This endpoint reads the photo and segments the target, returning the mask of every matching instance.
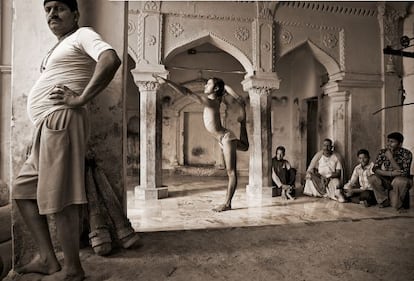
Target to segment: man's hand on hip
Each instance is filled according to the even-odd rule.
[[[80,96],[69,88],[67,86],[59,84],[60,85],[55,85],[55,86],[49,94],[49,99],[54,101],[54,105],[66,105],[76,107],[85,105],[84,104],[81,97],[82,96]]]

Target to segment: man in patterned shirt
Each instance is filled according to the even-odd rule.
[[[369,177],[370,184],[374,191],[375,196],[380,208],[392,206],[398,211],[403,208],[404,199],[408,191],[412,186],[413,182],[410,174],[410,170],[412,161],[412,153],[408,150],[402,147],[402,145],[404,138],[402,134],[398,132],[392,132],[387,137],[387,147],[380,150],[374,164],[373,170],[375,174]]]

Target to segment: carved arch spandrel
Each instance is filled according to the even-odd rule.
[[[205,43],[209,43],[219,48],[235,58],[242,65],[244,69],[248,74],[253,72],[253,68],[252,63],[248,56],[244,53],[236,46],[224,39],[213,33],[209,32],[206,32],[199,34],[195,37],[187,40],[179,45],[174,47],[167,51],[164,55],[164,65],[168,65],[168,61],[175,57],[178,54],[191,48],[201,45]]]
[[[299,42],[291,48],[287,50],[280,55],[279,60],[288,54],[300,47],[304,45],[308,45],[313,54],[318,61],[325,67],[327,71],[329,76],[339,73],[341,70],[340,66],[336,60],[322,49],[322,48],[318,46],[310,40],[306,40],[306,41]],[[277,61],[276,64],[277,66]]]

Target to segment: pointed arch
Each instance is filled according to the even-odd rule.
[[[191,48],[201,45],[205,43],[209,43],[220,49],[224,51],[236,59],[243,67],[248,74],[253,74],[253,66],[251,61],[246,54],[245,54],[237,47],[226,40],[211,32],[206,32],[197,35],[197,37],[189,39],[185,42],[173,48],[165,53],[165,58],[164,65],[167,65],[169,60],[170,60],[178,54]]]
[[[335,61],[335,59],[314,43],[310,40],[306,40],[306,41],[298,43],[297,45],[283,53],[280,57],[279,60],[283,58],[285,56],[303,46],[307,45],[318,62],[322,64],[326,69],[330,77],[333,75],[340,73],[341,71],[339,64]]]

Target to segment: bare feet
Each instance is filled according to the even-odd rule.
[[[64,270],[62,270],[51,275],[46,276],[42,278],[42,281],[83,281],[85,278],[85,274],[83,270],[81,269],[75,272],[69,272],[63,269]]]
[[[48,261],[47,259],[43,260],[42,259],[38,253],[29,263],[21,267],[16,269],[15,271],[20,274],[33,273],[38,273],[47,275],[52,274],[61,270],[61,266],[57,260]]]
[[[217,212],[221,212],[229,210],[231,210],[231,205],[229,205],[223,204],[218,206],[214,208],[213,207],[213,211]]]

